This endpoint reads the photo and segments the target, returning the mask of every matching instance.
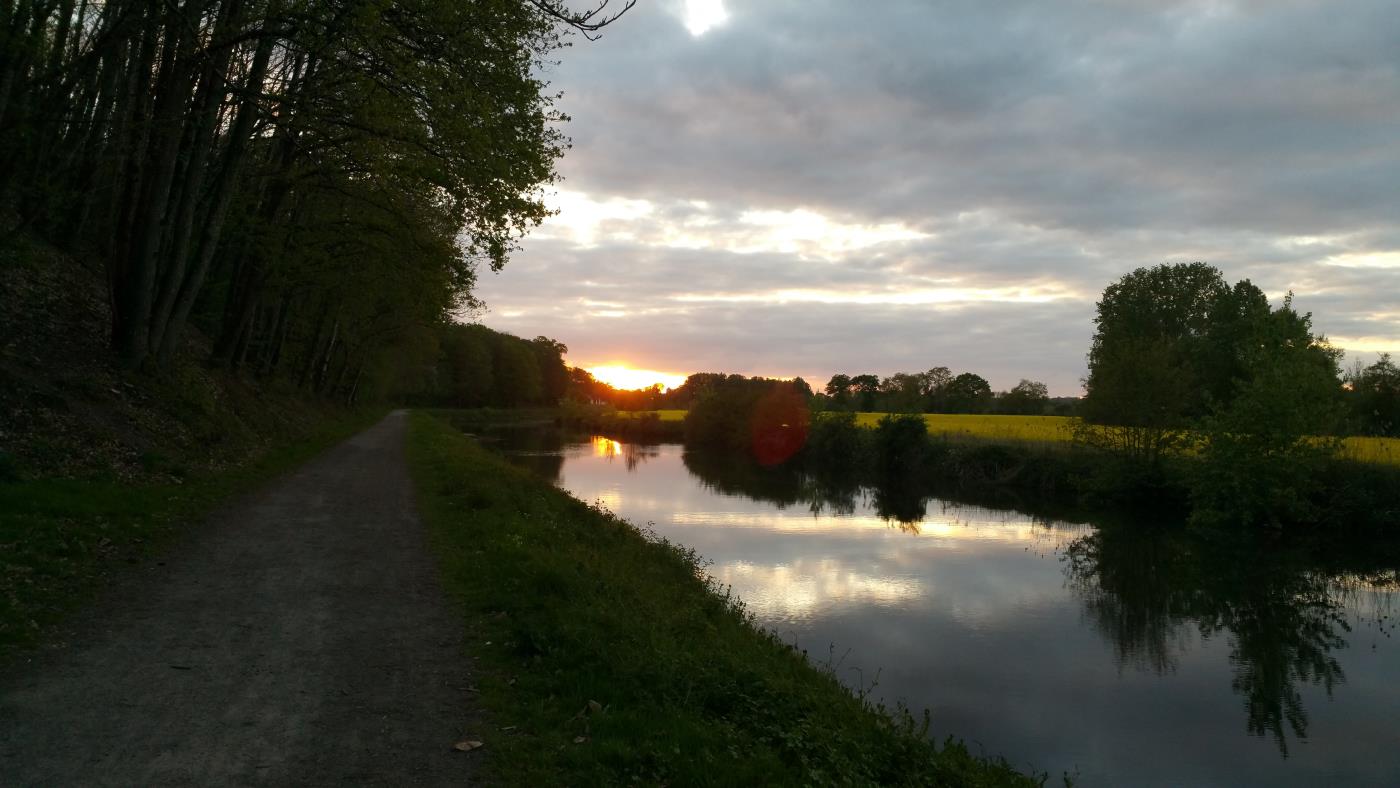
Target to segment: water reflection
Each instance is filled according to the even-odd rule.
[[[1200,640],[1223,636],[1229,644],[1232,690],[1243,698],[1249,734],[1271,737],[1285,758],[1289,751],[1289,737],[1307,739],[1310,718],[1300,687],[1318,686],[1330,700],[1336,688],[1347,680],[1336,654],[1346,647],[1360,599],[1387,607],[1392,597],[1357,592],[1394,589],[1394,571],[1368,577],[1318,572],[1296,556],[1274,554],[1257,546],[1247,552],[1211,544],[1182,530],[1114,527],[1097,530],[1074,541],[1066,550],[1068,573],[1093,625],[1113,643],[1119,664],[1162,674],[1174,671],[1180,658]],[[1377,613],[1368,618],[1386,631],[1387,613]]]
[[[1078,784],[1400,784],[1394,724],[1400,704],[1400,669],[1389,641],[1397,584],[1394,568],[1363,572],[1257,546],[1244,552],[1203,541],[1178,528],[1090,526],[950,500],[924,489],[874,489],[853,479],[784,467],[769,468],[667,446],[640,446],[587,437],[560,441],[552,462],[539,456],[551,444],[536,437],[517,458],[585,500],[599,500],[621,515],[700,552],[718,582],[731,586],[765,625],[818,655],[851,653],[838,674],[853,685],[881,674],[877,697],[933,709],[935,734],[955,733],[1024,767],[1079,771]]]
[[[590,440],[594,456],[611,461],[621,458],[626,469],[630,472],[636,470],[637,466],[649,459],[659,456],[658,446],[632,443],[625,444],[602,436],[593,436]]]

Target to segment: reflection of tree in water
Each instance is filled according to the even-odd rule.
[[[566,437],[553,427],[541,427],[537,425],[502,425],[497,427],[482,430],[478,438],[483,446],[502,453],[512,464],[526,468],[555,485],[559,482],[564,461],[563,452]]]
[[[1178,533],[1118,528],[1101,530],[1078,539],[1066,549],[1072,586],[1081,594],[1089,616],[1114,645],[1119,662],[1163,673],[1174,670],[1177,656],[1186,652],[1193,628],[1204,639],[1223,633],[1229,640],[1233,690],[1244,698],[1249,733],[1272,736],[1283,755],[1287,755],[1287,732],[1300,739],[1307,736],[1308,716],[1299,690],[1304,683],[1322,687],[1329,695],[1346,678],[1333,653],[1347,645],[1346,635],[1351,632],[1337,578],[1258,551],[1242,556],[1204,544]]]
[[[780,509],[806,502],[809,494],[801,474],[788,465],[763,466],[745,457],[736,456],[732,453],[687,449],[682,456],[683,463],[689,472],[698,478],[706,488],[726,495],[749,498],[772,503]]]
[[[876,487],[873,493],[873,502],[878,516],[907,531],[918,533],[918,524],[924,519],[927,502],[927,493],[921,488],[912,484],[895,483]]]
[[[688,450],[683,455],[684,464],[707,488],[728,495],[741,496],[774,504],[780,509],[805,504],[814,515],[829,513],[840,516],[853,514],[859,504],[870,503],[880,517],[917,532],[917,525],[924,517],[927,492],[913,484],[870,487],[863,486],[856,475],[828,471],[815,473],[793,465],[764,466],[733,454]]]
[[[648,460],[660,456],[659,446],[654,444],[625,443],[605,438],[594,438],[595,442],[601,442],[603,449],[603,456],[610,461],[620,456],[623,460],[627,471],[631,472]]]

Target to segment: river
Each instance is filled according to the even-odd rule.
[[[1066,521],[926,496],[817,481],[794,471],[687,453],[678,445],[631,445],[600,437],[571,440],[551,431],[509,430],[490,440],[510,457],[574,494],[700,553],[716,581],[730,587],[762,624],[874,700],[930,711],[934,736],[959,736],[975,752],[1003,756],[1017,768],[1073,776],[1077,785],[1400,785],[1400,651],[1393,637],[1400,574],[1393,567],[1341,570],[1282,555],[1240,557],[1211,549],[1179,528]]]

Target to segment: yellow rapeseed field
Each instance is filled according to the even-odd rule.
[[[1349,437],[1344,439],[1341,453],[1342,457],[1356,461],[1370,463],[1400,465],[1400,439],[1394,438],[1359,437]]]
[[[931,434],[959,435],[987,439],[1016,440],[1047,442],[1069,441],[1072,437],[1072,417],[1055,416],[974,415],[970,414],[922,414]],[[885,414],[864,412],[857,414],[857,425],[864,427],[874,427]]]
[[[984,439],[1059,442],[1072,440],[1073,417],[1048,416],[975,415],[956,414],[923,414],[931,434],[959,435]],[[1359,462],[1400,465],[1400,439],[1392,438],[1350,437],[1343,440],[1341,457]],[[885,414],[881,413],[862,412],[857,415],[857,425],[872,429]],[[651,412],[659,415],[662,421],[681,421],[685,418],[686,410],[660,410]]]
[[[638,417],[649,414],[657,414],[662,422],[680,421],[684,421],[687,411],[682,409],[663,409],[665,410],[643,411],[617,411],[618,415],[624,417]]]

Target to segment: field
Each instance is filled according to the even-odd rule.
[[[951,414],[923,414],[930,434],[968,437],[984,439],[1047,442],[1063,442],[1072,439],[1073,417]],[[1400,438],[1349,437],[1344,439],[1341,454],[1343,458],[1360,462],[1400,466]],[[857,416],[857,424],[872,429],[886,413],[861,412]],[[662,421],[683,421],[686,410],[660,410],[645,412],[658,414]],[[644,412],[631,412],[632,416],[639,416]]]
[[[1349,437],[1344,439],[1341,454],[1344,458],[1360,462],[1393,465],[1400,465],[1400,439],[1392,438],[1360,437]]]
[[[659,416],[660,421],[667,422],[677,422],[684,421],[687,411],[682,409],[668,409],[666,410],[642,411],[617,411],[617,415],[623,417],[636,418],[651,414],[655,414]]]
[[[1004,440],[1050,442],[1063,442],[1071,439],[1073,418],[1060,416],[1030,416],[951,414],[922,414],[930,434]],[[871,429],[887,414],[864,412],[857,414],[857,425]]]

